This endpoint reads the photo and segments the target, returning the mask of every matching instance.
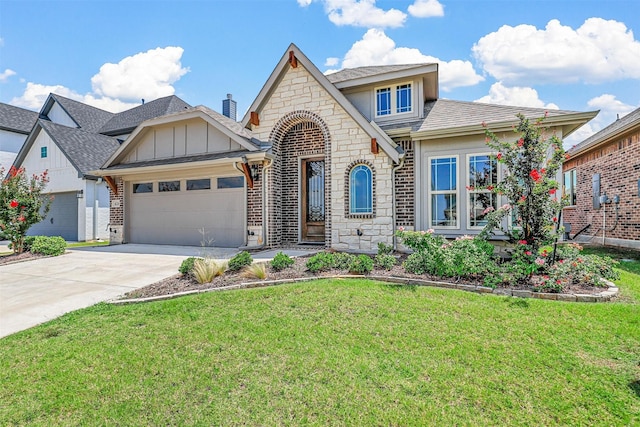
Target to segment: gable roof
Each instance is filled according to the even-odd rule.
[[[138,125],[146,120],[185,110],[191,107],[191,106],[175,95],[169,96],[157,99],[125,111],[113,115],[108,122],[104,123],[97,132],[107,135],[120,135],[132,132]]]
[[[289,52],[293,52],[296,59],[333,98],[370,137],[376,139],[380,147],[393,161],[398,162],[404,155],[404,151],[384,132],[374,123],[367,120],[348,100],[337,87],[332,84],[325,75],[321,73],[317,67],[305,56],[295,44],[291,44],[287,49],[256,98],[247,111],[241,123],[244,127],[248,128],[251,112],[260,111],[276,87],[288,70],[289,64]]]
[[[38,119],[38,113],[33,111],[3,103],[0,103],[0,129],[23,134],[28,134],[35,124]]]
[[[435,63],[421,63],[417,64],[406,64],[373,66],[365,66],[353,68],[347,68],[330,74],[326,74],[327,79],[338,88],[342,88],[372,83],[376,81],[384,81],[403,78],[419,74],[423,74],[437,72],[439,66]]]
[[[474,102],[457,101],[442,99],[437,100],[425,103],[425,117],[422,121],[414,122],[411,131],[412,138],[421,138],[455,136],[477,133],[484,133],[483,121],[493,131],[511,130],[511,126],[517,121],[517,114],[523,114],[526,118],[533,119],[543,118],[546,113],[545,125],[562,127],[564,138],[596,115],[599,111],[585,112],[499,105]]]
[[[195,107],[190,107],[181,111],[150,119],[140,124],[120,147],[116,151],[111,154],[101,166],[105,168],[112,168],[120,162],[127,152],[138,136],[150,127],[172,123],[195,118],[199,118],[210,124],[249,152],[255,151],[259,151],[260,147],[258,143],[254,142],[250,131],[237,122],[219,113],[204,106],[197,106]],[[180,158],[175,158],[174,163],[181,162]],[[169,159],[169,163],[173,162]]]
[[[621,134],[634,127],[638,127],[640,130],[640,107],[625,116],[617,120],[608,126],[571,148],[568,152],[572,155],[574,155],[587,150],[593,147],[609,140]]]
[[[96,132],[115,114],[56,94],[51,93],[45,102],[40,112],[40,116],[47,116],[55,103],[58,103],[62,109],[66,112],[77,125],[79,127],[89,132]]]
[[[101,166],[104,162],[120,145],[117,139],[99,134],[88,132],[79,128],[74,128],[51,122],[43,119],[39,119],[17,156],[14,162],[15,167],[19,167],[23,162],[38,136],[40,131],[46,132],[63,153],[78,172],[80,176],[90,176],[90,171],[94,170]]]

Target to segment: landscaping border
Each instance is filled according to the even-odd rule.
[[[360,278],[385,282],[401,285],[422,286],[461,290],[471,292],[523,298],[533,298],[558,301],[573,302],[607,302],[617,295],[620,290],[613,283],[605,280],[608,289],[597,294],[576,294],[544,293],[525,290],[515,290],[500,288],[493,288],[481,286],[460,284],[419,279],[390,276],[360,275],[336,275],[332,276],[310,277],[291,279],[270,280],[247,282],[227,286],[181,292],[144,298],[122,299],[113,299],[106,302],[114,305],[141,303],[172,299],[183,296],[209,292],[256,288],[280,285],[290,283],[306,282],[324,279],[337,279]]]

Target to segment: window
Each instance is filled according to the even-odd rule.
[[[352,168],[349,174],[349,214],[373,214],[373,188],[372,171],[367,165],[359,164]]]
[[[211,180],[208,178],[204,179],[197,179],[187,180],[186,183],[186,189],[187,191],[196,190],[206,190],[211,189]]]
[[[219,189],[242,188],[244,185],[244,177],[240,176],[235,177],[223,177],[217,179],[217,188]]]
[[[468,157],[468,198],[469,220],[469,227],[483,227],[487,224],[486,215],[492,210],[497,209],[497,195],[490,191],[497,183],[497,160],[488,155],[472,155]]]
[[[430,227],[458,227],[457,188],[457,157],[444,157],[442,158],[431,158],[429,164],[429,176],[430,182],[429,186],[431,215],[430,216]]]
[[[378,88],[377,87],[375,100],[376,102],[376,115],[377,117],[410,112],[412,111],[412,87],[411,82],[390,87]]]
[[[577,171],[578,170],[574,169],[564,173],[564,195],[568,198],[568,202],[570,206],[576,205],[577,187]]]
[[[180,181],[166,181],[162,182],[162,181],[158,183],[158,190],[159,192],[163,192],[180,191]]]
[[[47,147],[45,146],[46,147],[41,147],[41,158],[46,158],[47,156]]]
[[[153,183],[137,183],[133,184],[133,193],[149,193],[153,192]]]

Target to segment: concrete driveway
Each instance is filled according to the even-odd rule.
[[[195,247],[128,244],[100,247],[70,249],[62,256],[0,266],[0,338],[55,318],[65,313],[92,305],[118,296],[176,274],[181,263],[186,257],[203,255],[203,248]],[[207,255],[219,259],[228,259],[239,251],[234,248],[206,248]]]

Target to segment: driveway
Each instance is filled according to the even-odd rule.
[[[176,274],[181,263],[186,257],[203,255],[203,248],[195,247],[128,244],[112,246],[70,249],[62,256],[0,266],[0,338],[55,318],[65,313],[92,305],[118,296]],[[219,259],[227,259],[239,251],[234,248],[206,248],[207,255]]]

